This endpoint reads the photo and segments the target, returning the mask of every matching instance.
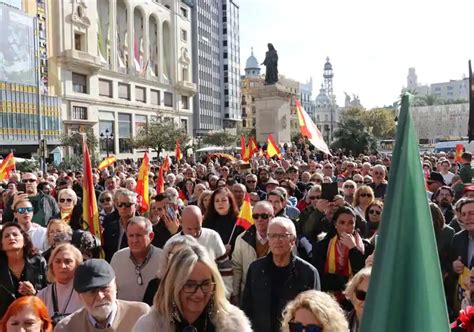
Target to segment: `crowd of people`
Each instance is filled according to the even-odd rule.
[[[221,158],[175,163],[165,175],[165,192],[156,192],[160,163],[157,159],[150,164],[150,208],[144,213],[139,213],[137,193],[138,165],[134,162],[118,162],[114,168],[93,172],[94,189],[99,209],[101,238],[91,235],[83,218],[82,171],[60,171],[52,167],[46,172],[13,172],[7,182],[1,184],[0,309],[2,331],[96,331],[102,329],[113,331],[217,331],[298,332],[359,331],[368,289],[388,181],[398,181],[388,177],[392,157],[386,154],[350,156],[337,153],[329,157],[295,144],[281,159],[254,158],[249,162]],[[460,161],[455,161],[454,152],[420,155],[420,165],[423,169],[446,296],[446,306],[453,322],[460,311],[474,305],[474,189],[472,184],[471,153],[464,152]],[[247,229],[237,222],[240,210],[248,197],[251,203],[253,224]]]

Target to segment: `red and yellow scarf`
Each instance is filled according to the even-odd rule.
[[[338,243],[338,237],[336,234],[330,241],[328,246],[327,257],[325,265],[325,273],[331,273],[341,275],[350,278],[352,275],[352,269],[350,265],[349,256],[349,249],[346,247]]]

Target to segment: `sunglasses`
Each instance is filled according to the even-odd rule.
[[[107,202],[109,202],[113,199],[109,198],[102,198],[104,199],[100,199],[101,204],[102,203]]]
[[[320,199],[320,196],[310,196],[309,199],[311,200]]]
[[[382,172],[378,172],[376,171],[372,173],[375,175],[384,175],[384,173]]]
[[[29,183],[27,182],[31,183],[36,182],[36,179],[25,179],[21,181],[24,183]]]
[[[355,293],[356,298],[360,301],[365,301],[367,293],[367,292],[360,290],[356,290]]]
[[[343,187],[346,189],[352,189],[356,188],[352,185],[347,185]]]
[[[33,207],[26,207],[22,208],[18,208],[17,207],[16,212],[20,214],[33,213],[34,209]]]
[[[332,167],[324,167],[324,169],[332,169]]]
[[[133,205],[135,205],[135,203],[134,203],[122,202],[124,203],[119,203],[116,205],[120,208],[124,208],[122,207],[129,208]]]
[[[254,180],[248,180],[245,182],[250,183],[256,183],[256,181]]]
[[[353,181],[357,184],[361,184],[365,182],[362,181]]]
[[[304,332],[302,331],[309,332],[322,332],[322,329],[318,326],[313,324],[305,325],[301,324],[303,323],[295,322],[289,322],[288,324],[290,332]]]
[[[374,214],[380,215],[381,213],[381,211],[375,210],[369,210],[369,214],[373,215]]]
[[[268,219],[272,216],[270,214],[264,213],[260,214],[256,213],[251,215],[254,220],[256,220],[260,218],[264,219]]]
[[[361,192],[360,197],[372,197],[372,194],[368,193],[362,193]]]
[[[58,202],[62,203],[66,202],[70,203],[74,201],[70,198],[65,199],[63,198],[62,198],[58,200],[60,201]]]

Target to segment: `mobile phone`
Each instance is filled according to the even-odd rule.
[[[168,206],[167,209],[167,213],[170,218],[173,219],[175,218],[175,212],[173,208]]]
[[[336,183],[322,183],[322,187],[321,198],[329,201],[332,202],[335,196],[338,195],[338,184]]]
[[[20,191],[25,192],[26,190],[26,185],[24,183],[20,182],[18,183],[17,184],[17,190]]]

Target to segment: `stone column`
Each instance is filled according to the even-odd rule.
[[[291,93],[289,89],[277,83],[273,85],[267,85],[252,89],[251,94],[255,97],[256,115],[256,139],[261,144],[266,144],[268,136],[271,133],[276,142],[280,144],[289,143],[291,142],[291,118],[290,99]]]

